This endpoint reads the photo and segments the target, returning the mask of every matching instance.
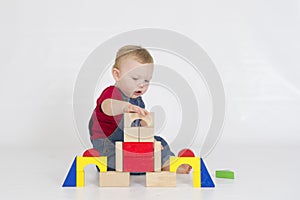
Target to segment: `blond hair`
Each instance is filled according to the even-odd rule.
[[[143,64],[148,63],[153,63],[153,59],[151,55],[148,51],[147,49],[140,47],[142,46],[132,45],[127,45],[122,47],[118,50],[118,51],[116,55],[115,62],[113,66],[113,68],[118,68],[118,67],[124,58],[125,59],[129,57],[131,57],[137,61]]]

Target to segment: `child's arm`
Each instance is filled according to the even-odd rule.
[[[144,109],[134,105],[128,102],[124,101],[117,100],[109,98],[104,100],[101,105],[101,108],[106,115],[113,116],[122,114],[125,112],[130,112],[137,113],[144,116],[148,114],[149,113],[148,111]]]

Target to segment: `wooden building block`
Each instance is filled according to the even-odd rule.
[[[147,127],[154,127],[154,113],[152,112],[151,111],[148,115],[144,116],[140,115],[137,113],[124,113],[124,128],[132,127],[131,126],[132,122],[135,120],[140,119],[144,121],[147,125]]]
[[[84,171],[84,167],[89,164],[94,164],[101,170],[99,171],[106,172],[107,170],[107,158],[106,156],[94,157],[89,157],[77,156],[76,159],[76,171]]]
[[[153,157],[154,147],[153,142],[123,142],[123,157]]]
[[[234,172],[229,170],[216,170],[215,174],[216,178],[221,178],[230,179],[234,179]]]
[[[100,152],[95,148],[92,148],[88,149],[84,152],[82,156],[85,157],[100,157]]]
[[[170,156],[170,172],[176,172],[177,169],[180,165],[185,164],[189,164],[193,169],[193,183],[194,187],[201,187],[201,172],[200,161],[200,157],[180,157]]]
[[[176,172],[177,168],[181,165],[184,164],[188,164],[192,167],[194,172],[200,172],[200,157],[180,157],[170,156],[170,172]]]
[[[147,172],[146,175],[146,186],[149,187],[176,187],[176,173],[172,172],[164,171],[160,172]]]
[[[116,171],[121,172],[123,171],[123,142],[116,142],[115,145],[115,157],[116,161],[115,159],[116,165]]]
[[[85,178],[85,174],[84,171],[76,171],[76,186],[79,187],[84,187],[85,183],[85,179],[84,181]]]
[[[161,171],[162,164],[161,161],[161,147],[162,149],[161,142],[159,141],[155,141],[154,144],[154,171],[156,172]]]
[[[83,187],[84,185],[84,177],[85,179],[84,170],[85,166],[89,165],[90,164],[94,164],[99,168],[101,172],[106,172],[107,170],[107,158],[106,156],[94,157],[89,157],[77,156],[76,159],[76,183],[77,187]]]
[[[100,172],[99,175],[99,186],[102,187],[126,187],[130,186],[130,176],[129,172],[121,172],[110,171],[106,172]]]
[[[194,170],[193,175],[193,187],[201,187],[201,172],[195,172]]]
[[[193,151],[189,149],[185,148],[187,149],[182,149],[180,152],[179,150],[178,157],[195,157],[195,155]]]
[[[153,172],[154,170],[154,160],[153,156],[151,157],[128,157],[124,156],[123,159],[123,171],[126,172]]]
[[[200,165],[201,171],[201,187],[215,187],[215,185],[206,166],[203,159],[201,158],[200,157],[201,163],[201,167]]]
[[[67,175],[63,184],[63,187],[76,187],[77,183],[76,182],[76,167],[77,159],[76,156],[73,162]]]
[[[139,142],[154,142],[154,128],[144,127],[139,127]]]
[[[124,142],[123,145],[123,171],[126,172],[143,172],[154,171],[154,147],[153,142]]]
[[[124,128],[124,142],[139,142],[139,127],[131,127],[129,128]]]

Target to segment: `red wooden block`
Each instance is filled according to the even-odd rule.
[[[124,142],[123,145],[123,157],[153,157],[154,149],[154,143],[152,142]]]
[[[99,157],[100,155],[99,151],[97,149],[93,148],[89,149],[88,149],[83,153],[83,157]]]
[[[178,157],[195,157],[195,156],[192,150],[188,149],[183,149],[178,153]]]
[[[154,160],[153,156],[151,157],[123,157],[123,171],[126,172],[153,172],[154,170]]]

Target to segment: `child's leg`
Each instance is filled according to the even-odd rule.
[[[93,147],[97,149],[99,152],[101,157],[102,156],[107,156],[107,160],[108,170],[109,171],[115,170],[115,146],[109,139],[105,138],[99,138],[101,139],[92,140]]]
[[[154,137],[156,141],[160,141],[163,148],[161,152],[162,165],[164,168],[164,165],[169,165],[169,158],[170,156],[174,156],[175,155],[171,150],[168,144],[167,143],[162,137],[158,136],[154,136]]]
[[[154,137],[156,141],[160,141],[163,148],[161,152],[162,154],[162,170],[165,171],[169,171],[169,167],[170,163],[169,162],[169,158],[170,156],[174,156],[174,153],[171,151],[169,146],[166,141],[162,138],[158,136],[154,136]],[[191,171],[191,167],[189,165],[185,164],[182,165],[177,168],[177,173],[184,174],[189,173]]]

